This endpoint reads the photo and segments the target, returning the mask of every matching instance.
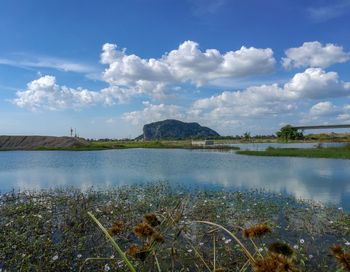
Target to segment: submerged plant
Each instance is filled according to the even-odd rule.
[[[287,244],[278,241],[273,243],[268,248],[270,252],[283,255],[287,257],[291,257],[293,254],[293,249]]]
[[[350,271],[350,253],[344,251],[342,247],[343,246],[337,245],[331,247],[331,251],[332,255],[336,258],[341,268],[345,269],[348,271]]]

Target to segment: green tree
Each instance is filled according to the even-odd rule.
[[[287,125],[283,127],[276,133],[278,138],[278,139],[283,140],[287,142],[289,140],[295,140],[302,139],[303,137],[303,133],[298,131],[298,130],[290,125]]]
[[[251,136],[250,132],[245,132],[243,135],[244,140],[248,141],[249,139],[250,141]]]

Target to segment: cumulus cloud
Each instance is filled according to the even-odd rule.
[[[229,118],[222,118],[221,114],[209,113],[203,113],[193,108],[187,108],[180,106],[172,104],[153,104],[148,101],[143,102],[144,109],[137,111],[127,112],[123,114],[122,119],[135,125],[140,127],[145,124],[148,123],[166,119],[177,119],[188,122],[198,122],[222,131],[228,131],[228,128],[234,126],[241,125],[243,121],[237,120],[232,118],[232,114]]]
[[[337,73],[335,72],[326,72],[320,68],[307,68],[304,72],[295,74],[293,78],[288,82],[284,86],[284,90],[292,94],[296,97],[300,98],[321,99],[331,97],[337,97],[346,96],[350,95],[350,83],[341,81]]]
[[[312,122],[332,124],[339,122],[344,123],[350,123],[350,105],[336,105],[329,101],[322,101],[312,105],[307,114],[303,119],[303,123],[308,123]]]
[[[313,116],[321,116],[326,115],[333,114],[335,110],[335,107],[331,102],[327,101],[325,102],[320,102],[312,106],[310,110],[310,114]]]
[[[209,81],[222,78],[235,78],[268,73],[274,70],[275,61],[272,49],[260,49],[252,47],[247,48],[243,46],[238,51],[230,51],[223,54],[216,49],[208,49],[204,51],[200,50],[198,43],[191,41],[186,41],[177,48],[157,59],[153,58],[145,59],[133,54],[127,56],[125,49],[119,50],[115,44],[105,44],[102,49],[101,62],[108,65],[103,74],[103,78],[109,83],[115,85],[129,85],[138,86],[140,81],[163,83],[178,84],[188,82],[195,84],[199,86]]]
[[[226,91],[218,95],[207,98],[197,100],[193,105],[194,109],[204,111],[211,110],[210,114],[219,117],[239,116],[242,117],[253,117],[271,115],[275,115],[281,112],[285,112],[293,110],[296,106],[291,96],[276,84],[271,85],[266,85],[250,87],[242,91]]]
[[[76,109],[97,104],[111,105],[122,102],[129,97],[129,92],[133,90],[114,87],[105,88],[98,92],[80,88],[76,89],[58,85],[54,76],[45,75],[36,80],[34,80],[28,83],[26,90],[17,92],[16,97],[12,102],[19,107],[34,110],[44,109],[51,110],[57,110],[71,108]]]
[[[330,43],[323,45],[317,41],[312,42],[305,42],[302,46],[295,48],[290,48],[285,51],[286,57],[282,59],[282,63],[285,68],[302,67],[319,67],[324,68],[336,63],[342,63],[348,61],[350,58],[350,52],[344,52],[343,47]]]
[[[306,98],[311,100],[316,99],[320,99],[328,97],[337,97],[350,95],[350,84],[339,81],[337,73],[333,72],[326,72],[319,68],[309,68],[302,73],[298,73],[288,82],[283,87],[276,84],[250,87],[241,91],[225,91],[220,94],[205,98],[195,101],[193,108],[201,112],[209,112],[213,115],[218,115],[222,117],[233,115],[235,116],[248,117],[276,116],[281,113],[287,113],[296,109],[301,99]]]
[[[182,120],[186,119],[185,109],[183,107],[175,105],[158,104],[158,105],[150,103],[149,101],[143,102],[144,108],[143,110],[137,111],[128,112],[123,114],[123,119],[135,125],[138,125],[165,119],[178,119]]]

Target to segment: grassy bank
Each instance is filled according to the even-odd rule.
[[[89,146],[79,147],[75,147],[62,149],[58,148],[45,148],[41,147],[36,149],[41,151],[48,150],[57,150],[80,151],[101,150],[116,149],[141,148],[149,148],[172,149],[197,149],[232,150],[238,150],[239,148],[234,146],[230,146],[226,144],[222,144],[213,146],[196,146],[191,144],[193,143],[189,140],[181,140],[177,141],[91,141]]]
[[[237,151],[237,154],[247,155],[262,156],[277,156],[299,157],[322,158],[331,158],[346,159],[350,159],[350,145],[345,145],[347,146],[339,147],[317,148],[310,148],[306,149],[300,148],[274,148],[270,147],[263,151],[251,151],[245,150]]]
[[[83,192],[73,189],[10,193],[0,196],[0,270],[9,271],[129,271],[123,260],[101,230],[88,214],[93,214],[108,231],[136,271],[260,271],[258,265],[267,265],[271,262],[279,264],[284,263],[298,270],[289,271],[336,271],[338,264],[336,258],[330,255],[330,247],[335,244],[339,244],[348,252],[350,247],[350,215],[339,208],[320,205],[316,203],[297,200],[291,197],[273,194],[262,191],[234,192],[220,191],[190,191],[185,188],[173,189],[166,183],[110,188],[103,191],[90,190]],[[227,228],[228,232],[219,227],[198,221],[208,221]],[[288,270],[267,270],[271,271],[286,271]],[[254,261],[250,260],[249,253]]]

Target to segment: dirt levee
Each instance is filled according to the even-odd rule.
[[[82,138],[70,137],[65,137],[43,136],[0,136],[0,150],[32,150],[40,148],[55,149],[66,149],[80,147],[84,147],[89,145],[89,142]]]

